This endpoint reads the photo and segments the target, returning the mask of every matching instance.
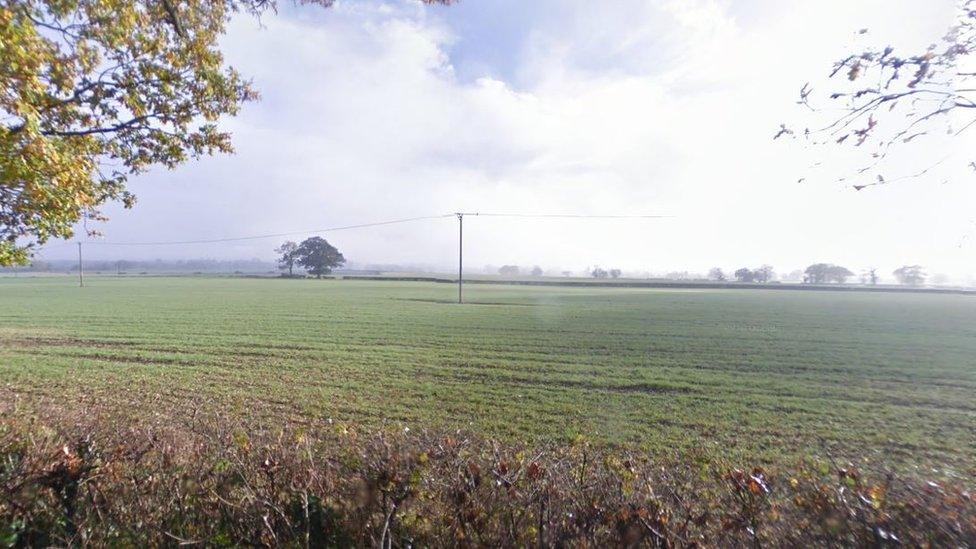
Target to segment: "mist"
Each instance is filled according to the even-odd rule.
[[[280,15],[259,22],[247,16],[234,21],[223,43],[230,62],[253,81],[264,97],[229,121],[237,154],[201,159],[171,171],[157,169],[131,182],[139,201],[133,210],[108,206],[109,222],[92,226],[105,236],[84,239],[87,260],[272,259],[282,237],[203,244],[119,246],[111,244],[219,239],[294,232],[459,211],[533,214],[668,215],[663,219],[551,219],[469,217],[465,221],[465,263],[473,273],[508,264],[579,273],[596,264],[638,276],[771,264],[782,274],[820,261],[841,264],[856,272],[874,266],[884,275],[903,264],[919,264],[958,283],[972,284],[976,232],[974,175],[960,158],[952,158],[924,176],[861,192],[836,179],[853,168],[842,150],[807,149],[794,142],[771,140],[780,123],[803,116],[795,101],[803,83],[822,84],[832,62],[858,40],[898,38],[897,48],[922,48],[951,23],[954,3],[827,2],[799,5],[768,1],[651,3],[627,0],[601,4],[548,0],[526,4],[508,0],[493,3],[463,2],[448,9],[405,2],[343,2],[328,10],[283,8]],[[355,265],[399,265],[449,272],[456,268],[457,220],[446,218],[322,234]],[[891,171],[907,173],[973,146],[973,137],[962,134],[949,145],[937,140],[919,143]],[[77,252],[74,243],[52,242],[37,255],[42,260],[72,260]]]

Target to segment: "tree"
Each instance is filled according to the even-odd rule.
[[[867,284],[874,286],[877,285],[878,280],[877,269],[875,268],[871,268],[866,270],[862,274],[862,283]]]
[[[804,271],[796,269],[781,277],[781,279],[788,282],[800,282],[804,280]]]
[[[805,272],[804,283],[815,284],[822,284],[834,282],[837,283],[844,283],[849,277],[854,276],[854,273],[843,267],[826,263],[818,263],[808,266]]]
[[[516,265],[505,265],[498,269],[499,275],[506,276],[517,276],[520,271],[519,267]]]
[[[620,277],[622,273],[621,269],[616,268],[612,268],[614,269],[610,269],[609,274],[610,277],[616,279]]]
[[[762,283],[766,283],[770,281],[773,277],[775,273],[773,267],[765,264],[753,271],[756,281]]]
[[[755,281],[755,273],[751,269],[745,268],[740,268],[734,272],[735,279],[740,282],[745,282],[750,283]]]
[[[544,272],[542,268],[537,265],[535,266],[534,266],[531,272],[531,275],[537,277],[542,276]]]
[[[257,98],[257,93],[241,74],[225,63],[218,44],[233,13],[262,14],[276,9],[274,0],[5,0],[0,5],[0,265],[25,264],[34,248],[52,238],[71,238],[74,224],[82,219],[105,220],[98,208],[110,201],[121,201],[125,207],[132,207],[136,199],[126,188],[127,178],[156,166],[175,167],[192,158],[232,150],[229,134],[218,127],[221,116],[235,115],[243,103]],[[334,0],[301,0],[306,3],[330,6]],[[449,0],[422,0],[445,3]]]
[[[305,240],[295,249],[296,263],[318,278],[325,274],[331,273],[334,268],[345,264],[345,259],[338,249],[327,242],[324,238],[315,236]]]
[[[830,117],[824,125],[801,132],[804,138],[816,144],[861,147],[866,160],[855,176],[862,180],[853,186],[856,190],[922,175],[941,161],[932,164],[917,173],[885,178],[882,169],[885,159],[900,146],[909,146],[933,134],[958,135],[976,123],[976,73],[969,69],[976,46],[976,0],[960,0],[956,22],[943,36],[923,51],[902,54],[889,45],[883,48],[871,47],[851,53],[836,62],[828,77],[839,84],[828,93],[831,109],[823,109],[813,100],[814,88],[807,82],[800,91],[800,103],[817,113],[826,111]],[[783,123],[774,138],[797,133]],[[869,29],[861,29],[858,34],[866,35]],[[976,169],[976,162],[968,161],[970,166]]]
[[[722,269],[718,267],[713,267],[715,268],[710,269],[707,276],[709,280],[717,281],[721,282],[726,280],[726,276]]]
[[[854,273],[845,267],[833,265],[829,270],[828,275],[828,280],[842,284],[846,282],[849,277],[854,276]]]
[[[279,269],[288,271],[288,275],[289,277],[293,276],[293,268],[298,258],[297,254],[298,246],[294,241],[286,241],[274,250],[278,255],[279,253],[278,264]]]
[[[609,273],[605,270],[597,266],[591,272],[592,277],[600,279],[604,279],[608,277]]]
[[[893,272],[894,275],[899,282],[904,285],[918,286],[924,283],[927,275],[924,272],[922,267],[918,265],[907,265],[901,267]]]
[[[804,272],[804,283],[813,284],[821,284],[827,282],[827,276],[830,266],[829,264],[821,263],[813,264],[807,267]]]

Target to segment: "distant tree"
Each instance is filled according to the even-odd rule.
[[[854,273],[843,267],[831,264],[823,263],[819,263],[808,266],[805,272],[804,282],[812,284],[839,283],[844,283],[849,277],[854,276]]]
[[[755,272],[748,268],[743,267],[735,271],[734,274],[735,279],[740,282],[746,282],[750,283],[756,281],[756,276]]]
[[[597,266],[591,272],[591,276],[595,278],[602,279],[609,277],[609,272]]]
[[[571,277],[573,273],[571,272],[573,271],[562,271],[563,272],[561,274],[565,277]]]
[[[298,246],[294,241],[286,241],[273,251],[279,254],[278,263],[279,270],[287,270],[289,277],[293,276],[293,268],[296,262]]]
[[[621,271],[621,270],[617,268],[614,268],[609,270],[609,276],[612,278],[616,279],[620,277],[622,272]]]
[[[827,279],[827,273],[830,266],[829,264],[821,263],[816,264],[812,264],[805,269],[803,282],[810,284],[819,284],[826,283]]]
[[[498,271],[500,275],[507,276],[517,276],[519,273],[519,267],[515,265],[503,265]]]
[[[918,265],[906,265],[894,271],[893,274],[900,283],[906,285],[917,286],[924,283],[927,275],[923,272],[923,268]]]
[[[878,277],[876,268],[871,268],[866,270],[862,273],[861,278],[863,284],[872,285],[872,286],[877,285]]]
[[[319,237],[311,237],[300,244],[295,252],[296,258],[296,263],[318,278],[325,274],[331,273],[334,268],[345,264],[345,259],[340,252],[323,238]]]
[[[718,267],[713,267],[715,268],[710,269],[708,273],[708,279],[715,281],[726,281],[726,276],[722,269]]]
[[[534,266],[531,272],[531,275],[537,277],[542,276],[544,272],[542,268],[537,265],[535,266]]]
[[[837,283],[845,283],[849,277],[854,276],[854,273],[848,269],[841,266],[832,265],[828,273],[828,280]]]
[[[790,282],[802,282],[804,279],[804,271],[799,269],[796,269],[781,277],[782,280]]]
[[[753,271],[756,282],[765,283],[771,281],[774,275],[774,270],[772,266],[768,265],[763,265],[757,269]]]

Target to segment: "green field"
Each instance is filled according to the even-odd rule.
[[[534,443],[582,436],[595,443],[627,445],[658,453],[694,449],[733,459],[780,463],[823,451],[902,464],[922,463],[970,474],[976,471],[976,299],[968,296],[889,293],[533,287],[471,285],[466,293],[473,304],[453,305],[454,286],[430,283],[221,278],[92,278],[85,289],[76,288],[74,279],[56,278],[0,278],[0,391],[7,402],[48,398],[80,405],[94,401],[124,405],[133,413],[174,412],[202,404],[250,414],[268,421],[317,417],[368,426],[462,429],[489,436]],[[153,396],[154,410],[139,406]]]

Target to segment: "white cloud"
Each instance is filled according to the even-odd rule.
[[[832,182],[833,177],[796,183],[814,160],[833,167],[848,162],[840,152],[827,149],[809,153],[770,138],[778,123],[801,115],[793,103],[799,86],[846,49],[855,29],[874,22],[879,36],[894,35],[913,45],[942,31],[945,12],[928,13],[913,3],[760,3],[761,9],[736,13],[733,4],[703,0],[660,4],[631,0],[595,4],[583,0],[561,3],[559,12],[532,12],[538,19],[519,43],[502,44],[514,69],[509,82],[501,69],[467,80],[471,67],[457,67],[451,53],[465,41],[444,11],[402,2],[351,2],[320,12],[309,8],[263,19],[264,29],[251,19],[236,19],[225,42],[229,59],[254,81],[265,97],[232,122],[238,154],[151,175],[134,183],[141,200],[135,212],[115,213],[106,231],[113,240],[204,238],[303,229],[461,210],[518,212],[669,213],[679,217],[660,221],[539,221],[480,219],[470,222],[467,264],[537,264],[579,268],[592,264],[662,272],[772,263],[785,272],[814,261],[838,261],[852,268],[922,262],[934,271],[969,272],[974,248],[957,246],[972,224],[973,183],[923,180],[858,194]],[[334,235],[348,258],[362,262],[414,262],[448,266],[454,261],[454,226],[448,220]],[[150,254],[185,257],[270,256],[274,241],[222,247],[207,246],[146,251]],[[903,168],[922,161],[905,156]]]

